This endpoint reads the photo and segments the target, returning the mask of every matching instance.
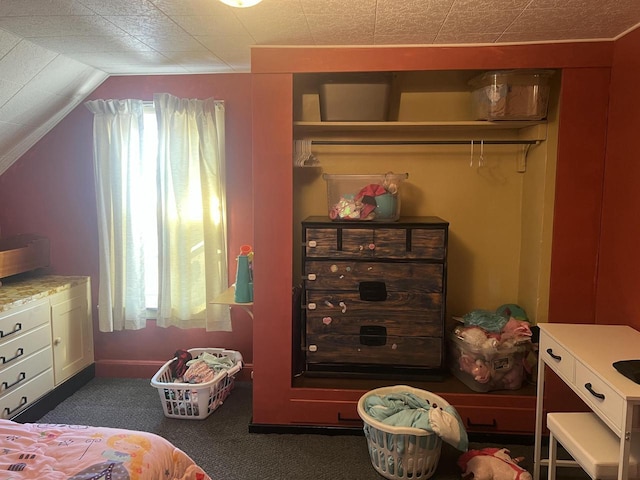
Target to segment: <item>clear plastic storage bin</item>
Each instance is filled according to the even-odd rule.
[[[451,332],[448,341],[448,349],[447,358],[451,373],[476,392],[487,392],[497,390],[515,390],[521,388],[525,378],[524,361],[532,347],[531,342],[525,342],[510,347],[502,346],[495,348],[485,348],[477,347],[466,342]]]
[[[511,70],[487,72],[471,80],[472,92],[472,110],[474,118],[480,120],[540,120],[546,118],[547,114],[550,88],[549,79],[553,74],[553,70]]]
[[[360,174],[322,174],[327,183],[328,216],[333,220],[344,221],[397,221],[400,216],[400,189],[403,181],[409,177],[407,173],[398,174],[389,173],[380,175]]]

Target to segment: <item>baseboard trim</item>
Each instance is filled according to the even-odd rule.
[[[63,401],[95,377],[95,364],[91,364],[33,403],[28,407],[10,419],[21,423],[28,423],[37,421]]]

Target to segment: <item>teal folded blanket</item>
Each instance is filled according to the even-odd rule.
[[[444,441],[463,451],[468,451],[468,437],[462,421],[454,407],[449,405],[441,406],[430,402],[410,392],[399,392],[382,396],[370,395],[364,400],[364,409],[371,417],[389,426],[418,428],[436,434]]]

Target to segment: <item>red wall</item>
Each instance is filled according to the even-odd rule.
[[[252,323],[247,314],[238,308],[232,311],[233,332],[206,332],[202,329],[183,330],[175,328],[157,328],[153,322],[144,330],[108,333],[97,332],[98,241],[92,158],[92,114],[81,104],[4,173],[0,177],[0,224],[3,238],[20,233],[37,233],[48,237],[51,242],[51,273],[69,275],[91,275],[94,320],[95,356],[98,375],[111,376],[151,377],[163,362],[169,359],[178,348],[223,347],[241,352],[246,363],[252,363]],[[88,99],[127,98],[152,99],[154,93],[167,93],[186,98],[217,98],[225,101],[226,122],[227,197],[228,205],[230,282],[235,278],[235,257],[240,245],[253,242],[251,143],[251,74],[216,74],[208,75],[111,77],[91,94]]]
[[[640,329],[639,297],[640,291],[640,249],[637,242],[640,237],[640,147],[638,139],[640,132],[640,74],[640,29],[636,29],[616,42],[613,62],[606,162],[604,180],[602,227],[596,307],[597,323],[609,324],[624,323]]]

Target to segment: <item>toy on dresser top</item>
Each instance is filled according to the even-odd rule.
[[[458,324],[452,329],[449,356],[451,371],[460,379],[474,390],[483,392],[504,389],[512,390],[520,388],[528,365],[524,360],[531,349],[531,326],[522,307],[513,304],[500,306],[495,312],[475,310],[457,319]]]

